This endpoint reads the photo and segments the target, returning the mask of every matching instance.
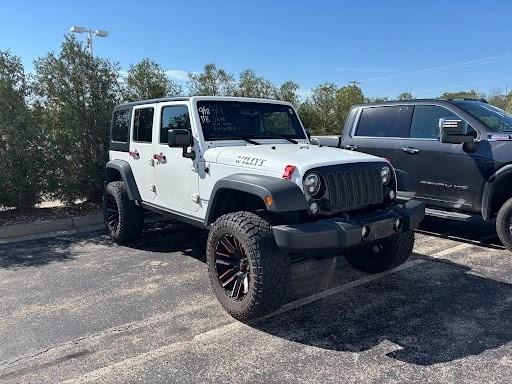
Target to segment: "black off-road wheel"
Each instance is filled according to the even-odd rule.
[[[242,211],[223,215],[218,218],[212,226],[207,240],[207,262],[211,284],[216,297],[227,312],[237,319],[246,321],[263,316],[277,309],[286,299],[288,291],[290,261],[288,255],[280,251],[275,242],[269,221],[265,218],[254,213]]]
[[[114,242],[120,244],[127,244],[135,242],[141,237],[144,219],[143,209],[137,206],[128,196],[123,181],[115,181],[107,184],[104,197],[104,220],[109,234]]]
[[[394,268],[404,263],[409,258],[412,253],[414,244],[414,232],[408,231],[399,234],[348,250],[344,254],[349,263],[358,269],[370,273],[377,273],[386,271]]]
[[[503,204],[498,213],[496,220],[496,231],[500,240],[505,247],[510,251],[512,251],[512,197]]]

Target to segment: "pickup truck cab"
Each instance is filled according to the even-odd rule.
[[[372,154],[386,158],[395,166],[398,176],[399,198],[407,200],[412,198],[425,202],[428,214],[449,219],[467,220],[476,215],[486,220],[496,219],[497,233],[505,246],[512,251],[512,115],[481,100],[445,100],[430,99],[426,100],[395,101],[378,104],[356,105],[350,111],[341,136],[315,137],[313,141],[322,145],[331,146]]]
[[[293,106],[288,103],[272,100],[220,97],[185,97],[148,100],[120,105],[114,108],[111,132],[109,158],[105,171],[104,217],[107,228],[114,242],[124,244],[137,241],[141,237],[144,211],[155,211],[209,231],[206,249],[206,258],[213,291],[225,309],[235,317],[244,320],[260,316],[277,308],[285,300],[289,281],[290,254],[311,251],[343,251],[350,263],[366,271],[378,272],[392,268],[404,262],[412,252],[414,241],[413,229],[418,226],[424,215],[424,205],[418,201],[400,205],[396,200],[396,179],[394,170],[387,160],[366,154],[332,148],[320,148],[311,144]]]

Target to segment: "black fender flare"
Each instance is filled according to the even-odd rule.
[[[208,206],[205,219],[205,226],[210,225],[213,220],[213,216],[218,199],[222,191],[227,190],[234,190],[244,192],[259,197],[263,201],[266,196],[272,196],[272,204],[266,206],[267,210],[273,212],[285,212],[307,210],[308,208],[305,197],[301,189],[294,183],[290,181],[270,176],[253,174],[233,174],[218,180],[213,187]]]
[[[492,202],[495,192],[496,186],[504,179],[508,177],[512,177],[512,163],[504,166],[494,173],[485,183],[482,196],[482,216],[485,221],[491,219],[492,213]]]
[[[137,185],[134,178],[132,170],[128,162],[121,160],[116,159],[106,162],[105,183],[106,184],[111,181],[115,181],[109,175],[108,169],[113,169],[117,171],[120,175],[125,186],[128,196],[130,200],[138,201],[142,201]]]

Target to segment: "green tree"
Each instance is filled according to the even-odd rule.
[[[236,90],[236,82],[234,76],[222,69],[218,69],[215,64],[211,63],[204,66],[204,69],[202,73],[189,73],[188,87],[190,95],[201,95],[224,96],[231,96],[235,94]]]
[[[299,113],[304,124],[313,134],[339,134],[339,132],[341,125],[339,118],[337,102],[337,95],[338,87],[332,83],[323,83],[312,89],[311,97],[299,107]]]
[[[445,92],[438,98],[445,99],[464,99],[462,98],[478,99],[483,98],[483,95],[474,90],[473,90],[468,91],[449,92]]]
[[[237,88],[235,92],[236,96],[244,97],[265,98],[271,98],[275,96],[276,90],[272,83],[262,77],[257,76],[253,70],[248,69],[240,73]]]
[[[349,111],[352,106],[358,104],[362,104],[364,101],[364,95],[360,87],[354,84],[339,88],[336,92],[337,116],[337,122],[339,125],[337,128],[338,135],[343,126]]]
[[[292,81],[285,81],[280,87],[275,90],[275,94],[274,96],[276,99],[286,101],[297,107],[299,106],[300,102],[298,91],[299,91],[300,87],[296,82]]]
[[[403,92],[397,96],[397,100],[410,100],[415,99],[415,97],[412,93],[408,92]]]
[[[0,186],[0,205],[16,207],[22,211],[31,208],[42,198],[44,159],[44,151],[42,147],[42,133],[32,117],[26,101],[30,91],[23,66],[19,57],[14,56],[8,51],[0,51]]]
[[[176,96],[182,94],[182,87],[169,79],[163,68],[158,63],[146,58],[135,65],[130,65],[125,81],[126,86],[123,92],[123,98],[128,101],[132,101],[139,100],[156,98],[168,96]]]
[[[382,97],[376,96],[378,97],[366,97],[364,101],[366,103],[382,103],[387,101],[390,99],[387,97]]]
[[[112,109],[119,100],[120,89],[118,84],[119,74],[119,66],[107,60],[90,56],[85,47],[71,36],[66,36],[58,55],[51,53],[35,61],[35,84],[43,116],[42,121],[48,132],[48,141],[51,147],[48,154],[51,165],[48,174],[51,190],[56,197],[70,203],[79,198],[86,198],[91,201],[99,202],[102,196],[104,167],[107,157],[107,146]]]

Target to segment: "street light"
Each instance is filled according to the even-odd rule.
[[[73,26],[70,28],[70,32],[75,33],[87,33],[88,35],[87,39],[87,43],[89,50],[91,56],[93,56],[93,36],[104,37],[108,36],[108,32],[104,30],[98,30],[100,29],[94,30],[90,29],[79,26]]]

